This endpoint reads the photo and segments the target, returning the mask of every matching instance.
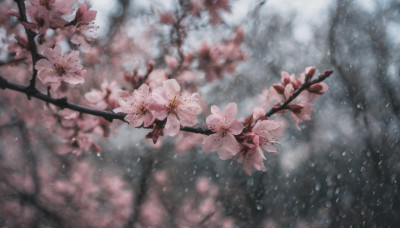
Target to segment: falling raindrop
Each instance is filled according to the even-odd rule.
[[[331,201],[326,201],[325,206],[328,208],[330,208],[332,205]]]
[[[320,184],[316,184],[315,186],[315,190],[318,191],[320,190],[321,186]]]

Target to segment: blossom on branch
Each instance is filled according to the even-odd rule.
[[[110,82],[106,81],[104,81],[101,85],[101,90],[92,89],[92,90],[84,95],[87,101],[91,103],[95,107],[99,108],[100,109],[105,109],[107,110],[115,108],[119,106],[117,101],[119,96],[117,95],[119,91],[117,87],[117,82],[115,81]]]
[[[75,34],[71,40],[72,43],[79,45],[86,49],[90,48],[86,41],[94,41],[98,27],[93,23],[96,17],[97,11],[92,10],[88,10],[89,4],[85,1],[79,8],[76,12],[75,18],[69,23],[65,26],[69,31],[70,33]]]
[[[83,75],[87,72],[83,69],[83,66],[79,62],[79,51],[72,51],[68,54],[63,56],[61,48],[58,44],[52,49],[49,48],[44,51],[44,55],[47,59],[42,59],[37,62],[34,69],[38,70],[38,77],[43,84],[50,84],[52,89],[55,90],[61,85],[61,82],[65,82],[72,85],[84,83]]]
[[[36,8],[36,10],[34,9],[29,9],[33,12],[47,12],[42,16],[46,17],[42,19],[48,20],[50,23],[50,28],[54,29],[61,28],[68,22],[63,19],[63,16],[70,14],[74,11],[73,10],[72,8],[75,3],[76,5],[77,0],[71,0],[67,1],[61,0],[30,0],[31,6],[32,4],[31,8]],[[37,17],[34,15],[30,15],[35,17]]]
[[[128,92],[124,91],[120,93],[122,100],[120,103],[121,107],[114,109],[114,112],[123,112],[128,114],[125,119],[131,126],[135,127],[139,127],[143,124],[145,128],[149,126],[155,121],[155,117],[151,110],[149,110],[149,88],[147,84],[143,84],[141,87],[133,92],[133,97]]]
[[[237,161],[244,164],[245,171],[250,175],[252,168],[261,171],[266,171],[264,164],[265,157],[263,151],[275,153],[279,150],[273,146],[277,144],[277,142],[275,138],[277,134],[277,130],[280,128],[280,124],[276,121],[272,120],[267,120],[264,109],[260,107],[255,107],[251,116],[246,119],[245,129],[243,134],[238,137],[240,142],[241,147],[240,151],[238,155]]]
[[[312,104],[308,103],[302,103],[298,104],[292,104],[288,106],[288,108],[291,112],[290,115],[293,122],[298,130],[300,130],[299,123],[304,121],[308,121],[311,120],[311,116]]]
[[[239,135],[242,131],[244,127],[242,123],[235,118],[237,111],[237,103],[229,103],[223,112],[216,106],[214,104],[211,108],[212,115],[208,116],[206,120],[208,128],[216,133],[206,137],[203,143],[203,152],[212,152],[218,150],[218,154],[221,159],[225,160],[231,158],[237,154],[240,150],[240,146],[236,139],[234,135]]]
[[[175,79],[170,79],[163,82],[162,87],[159,87],[152,92],[150,108],[158,120],[163,120],[167,118],[164,130],[165,135],[172,136],[177,135],[180,129],[180,125],[185,126],[194,126],[197,122],[197,116],[201,111],[200,101],[199,98],[199,94],[195,93],[191,95],[181,95],[180,93],[181,87]]]

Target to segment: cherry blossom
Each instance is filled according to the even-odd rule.
[[[68,22],[63,19],[63,15],[67,15],[72,13],[73,12],[72,7],[75,3],[76,5],[77,0],[64,1],[62,0],[30,0],[30,4],[31,3],[33,8],[37,8],[37,11],[41,12],[46,11],[45,17],[46,16],[50,23],[50,27],[53,29],[62,28]],[[35,11],[34,9],[33,12]]]
[[[200,2],[203,2],[205,9],[208,11],[209,15],[210,22],[214,25],[218,24],[222,22],[222,19],[220,18],[219,11],[224,11],[230,13],[229,0],[216,0],[218,1],[212,0],[203,0]]]
[[[277,144],[277,142],[275,138],[275,131],[280,127],[279,123],[273,120],[264,120],[262,121],[258,121],[254,127],[253,126],[252,132],[258,136],[259,138],[259,146],[264,150],[268,152],[276,152],[279,150],[276,148],[272,146]]]
[[[72,85],[84,83],[84,79],[82,77],[86,72],[80,64],[79,61],[79,51],[72,51],[68,54],[63,56],[61,48],[58,44],[52,49],[49,48],[44,51],[44,55],[47,59],[42,59],[37,62],[34,69],[38,70],[38,77],[43,84],[50,84],[52,89],[55,90],[61,85],[61,82],[65,82]]]
[[[134,91],[132,97],[128,92],[124,91],[120,93],[121,99],[122,97],[122,102],[120,102],[121,107],[114,109],[114,112],[121,112],[128,113],[124,120],[128,121],[131,126],[136,127],[140,127],[143,123],[144,127],[150,126],[154,122],[155,118],[154,114],[152,112],[149,108],[150,104],[149,98],[149,88],[147,84],[143,84],[140,88]]]
[[[292,104],[288,106],[289,110],[291,110],[291,115],[290,113],[291,118],[295,125],[298,130],[300,130],[299,123],[304,121],[308,121],[311,120],[311,116],[312,104],[308,103],[302,103],[298,104]]]
[[[212,115],[208,116],[206,120],[208,128],[216,133],[206,137],[203,142],[203,152],[212,152],[218,150],[218,154],[221,159],[228,159],[236,155],[239,151],[240,147],[234,135],[239,135],[242,131],[244,127],[242,123],[235,118],[237,111],[237,103],[229,103],[225,108],[223,112],[216,106],[214,104],[211,108]]]
[[[271,120],[259,120],[252,129],[252,131],[244,134],[240,152],[237,161],[244,164],[244,168],[247,173],[251,176],[251,169],[253,168],[260,171],[266,171],[263,161],[266,159],[262,150],[262,149],[268,152],[276,152],[279,150],[272,146],[277,144],[276,138],[276,131],[280,126],[278,122]],[[258,113],[263,109],[260,108],[253,111],[253,116]]]
[[[251,172],[252,168],[264,172],[266,171],[266,167],[264,165],[264,160],[266,159],[260,147],[255,147],[247,150],[246,153],[239,153],[238,159],[236,160],[240,163],[243,163],[246,173],[251,176]]]
[[[212,45],[205,41],[202,42],[198,52],[199,57],[198,62],[199,68],[205,71],[207,81],[210,82],[223,77],[227,73],[233,73],[235,70],[239,62],[245,60],[245,55],[241,49],[241,44],[244,40],[243,30],[239,27],[237,27],[234,36],[230,39],[223,42]]]
[[[274,106],[275,104],[280,103],[284,100],[282,98],[273,87],[272,87],[268,89],[267,88],[262,91],[262,94],[258,97],[262,108],[267,109],[268,109]]]
[[[48,16],[48,13],[46,9],[42,7],[29,7],[27,11],[28,17],[29,15],[33,23],[24,23],[25,27],[31,30],[33,30],[37,29],[41,35],[45,35],[47,30],[50,26],[50,20]]]
[[[70,32],[75,34],[71,40],[72,43],[80,45],[85,49],[89,49],[89,46],[86,41],[93,41],[97,30],[98,26],[94,25],[94,21],[96,17],[97,11],[92,10],[88,10],[89,6],[87,2],[84,2],[79,8],[76,13],[74,20],[64,26],[69,29]]]
[[[180,125],[185,126],[194,126],[197,122],[197,116],[201,111],[200,103],[199,98],[199,94],[195,93],[191,95],[181,95],[180,93],[181,87],[175,79],[170,79],[163,82],[162,86],[154,90],[152,94],[151,99],[150,109],[154,111],[155,115],[158,120],[164,120],[166,117],[167,119],[164,130],[165,135],[173,136],[177,135],[180,129]]]
[[[105,109],[108,107],[114,108],[118,107],[118,105],[117,101],[119,97],[118,95],[119,89],[118,90],[116,81],[108,82],[109,81],[104,81],[101,85],[101,90],[92,89],[91,91],[85,94],[85,98],[94,106],[100,109]]]

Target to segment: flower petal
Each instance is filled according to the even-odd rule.
[[[226,132],[222,140],[222,144],[221,147],[226,150],[230,152],[233,156],[237,154],[239,152],[240,148],[240,147],[239,143],[238,143],[233,135]]]
[[[224,114],[228,122],[230,122],[234,120],[236,116],[237,112],[237,104],[233,102],[230,103],[226,106],[224,110]]]
[[[172,114],[168,115],[166,124],[164,130],[165,135],[171,136],[175,136],[179,133],[180,127],[180,123],[176,115]]]
[[[168,99],[172,99],[177,95],[179,94],[180,90],[180,86],[176,80],[174,79],[170,79],[163,82],[163,88],[168,98]]]
[[[237,135],[241,133],[244,127],[242,122],[241,124],[241,122],[237,120],[233,120],[230,126],[230,133],[234,134],[232,135]]]
[[[130,125],[134,127],[139,127],[141,126],[143,122],[144,116],[138,113],[130,113],[132,114],[128,114],[124,119],[129,122]]]
[[[222,134],[220,133],[217,133],[210,135],[205,138],[203,142],[202,149],[203,151],[207,153],[215,151],[221,146],[222,142]]]

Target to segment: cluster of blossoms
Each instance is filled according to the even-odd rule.
[[[165,135],[172,136],[176,136],[179,132],[181,126],[194,126],[197,122],[197,116],[201,111],[199,96],[197,93],[190,94],[180,94],[181,87],[175,79],[170,79],[163,82],[161,87],[159,87],[150,93],[148,84],[144,84],[131,95],[127,92],[121,92],[121,97],[123,100],[121,103],[121,107],[114,110],[116,112],[122,112],[127,113],[125,119],[132,127],[149,127],[154,123],[156,119],[162,122],[155,123],[157,127],[165,121],[166,121],[163,132]]]
[[[280,111],[285,112],[290,111],[290,115],[296,127],[300,130],[299,123],[305,121],[309,121],[311,118],[311,114],[312,106],[311,102],[317,98],[320,95],[324,94],[328,89],[327,84],[323,82],[319,82],[312,85],[305,91],[298,95],[295,100],[292,101],[292,104],[289,104],[287,109]],[[314,75],[316,70],[315,67],[307,67],[304,73],[300,74],[298,79],[294,74],[290,75],[286,72],[281,72],[281,84],[273,84],[273,90],[269,95],[268,92],[264,92],[270,98],[260,98],[263,99],[269,99],[278,101],[278,105],[285,102],[289,100],[295,91],[299,89],[304,83],[309,83]]]
[[[190,26],[190,18],[186,12],[194,18],[202,17],[204,11],[213,26],[222,22],[220,12],[230,12],[228,1],[214,1],[202,0],[179,5],[182,9],[175,12],[158,13],[161,25],[172,25],[170,42],[176,50],[169,50],[163,59],[166,65],[153,70],[155,62],[148,61],[146,75],[140,75],[135,67],[133,74],[123,73],[123,79],[129,83],[128,88],[115,77],[111,82],[103,81],[99,89],[93,89],[85,94],[86,104],[97,111],[103,111],[108,115],[118,115],[118,119],[123,120],[133,127],[152,129],[148,136],[155,144],[161,136],[177,136],[181,130],[207,135],[200,137],[181,136],[181,148],[187,149],[196,145],[193,141],[197,142],[202,141],[203,151],[207,153],[216,151],[220,159],[227,160],[235,157],[239,163],[243,163],[246,172],[251,176],[252,169],[265,171],[264,161],[265,157],[264,152],[278,152],[276,139],[285,128],[278,120],[270,119],[271,112],[278,114],[288,113],[299,130],[299,123],[311,119],[312,100],[327,91],[328,87],[322,80],[315,82],[311,81],[316,67],[308,67],[299,77],[282,72],[281,83],[274,84],[271,88],[265,89],[260,97],[260,107],[255,107],[251,115],[246,118],[236,119],[237,109],[236,103],[229,103],[223,111],[215,105],[211,106],[211,114],[206,119],[207,128],[193,128],[197,123],[197,116],[205,110],[206,105],[197,92],[198,78],[196,72],[203,72],[205,81],[212,82],[223,77],[226,73],[234,73],[238,63],[246,58],[241,46],[244,40],[244,29],[236,26],[232,37],[212,44],[204,39],[193,52],[183,47],[183,41]],[[97,11],[90,10],[87,2],[72,10],[78,1],[44,0],[31,0],[27,8],[27,15],[30,21],[21,21],[28,30],[36,32],[39,36],[38,42],[43,45],[39,47],[34,67],[37,71],[37,77],[43,85],[47,85],[49,98],[53,94],[65,96],[69,95],[66,84],[75,85],[84,83],[84,76],[99,74],[95,68],[90,70],[83,67],[85,60],[81,66],[80,53],[74,45],[79,44],[81,50],[85,51],[86,63],[92,64],[101,63],[98,57],[89,56],[101,53],[99,49],[92,48],[87,42],[93,39],[91,35],[97,28],[94,24]],[[70,110],[56,111],[53,106],[48,106],[52,114],[47,122],[59,125],[58,134],[67,142],[59,153],[63,154],[71,152],[78,155],[83,151],[101,152],[100,148],[91,138],[91,134],[100,134],[106,137],[110,134],[110,123],[104,119],[90,116]],[[28,40],[16,34],[17,42],[9,46],[18,56],[28,58],[30,50]],[[68,40],[72,51],[63,54],[57,35],[50,41],[46,41],[48,29],[52,29]],[[120,46],[117,51],[110,46],[111,50],[119,53],[125,51]],[[15,11],[8,14],[21,18]],[[74,19],[66,21],[68,17]],[[118,62],[123,59],[118,57]]]
[[[198,93],[190,93],[186,91],[181,91],[181,87],[177,80],[165,78],[162,82],[155,80],[147,80],[147,83],[153,82],[151,87],[143,80],[140,87],[130,92],[118,89],[115,82],[102,84],[101,91],[93,90],[85,95],[86,99],[94,106],[101,109],[112,110],[116,113],[120,112],[126,114],[124,119],[132,126],[138,128],[144,127],[154,129],[149,135],[155,144],[160,136],[177,136],[182,127],[196,126],[197,120],[197,115],[201,113],[200,97]],[[277,121],[269,120],[263,107],[255,107],[252,114],[243,122],[235,119],[237,112],[237,103],[229,103],[223,111],[215,105],[211,107],[211,114],[206,119],[207,127],[213,132],[203,140],[203,152],[210,152],[217,151],[219,158],[225,160],[236,156],[239,163],[243,163],[246,171],[250,176],[252,168],[262,171],[267,170],[262,162],[266,159],[263,152],[277,152],[276,131],[281,127]],[[272,88],[263,92],[261,102],[273,108],[278,108],[287,101],[293,101],[293,104],[289,104],[286,108],[279,111],[279,113],[289,112],[294,123],[300,129],[298,124],[303,121],[310,120],[312,106],[310,102],[315,99],[316,95],[321,95],[327,90],[327,86],[324,82],[314,84],[297,96],[293,97],[294,92],[300,88],[305,83],[309,83],[315,72],[315,67],[309,67],[299,78],[286,72],[282,72],[281,84],[273,84]],[[53,49],[47,49],[43,55],[47,58],[39,60],[35,67],[38,71],[38,78],[44,83],[50,83],[54,89],[58,88],[61,82],[72,84],[82,83],[82,67],[78,62],[78,51],[73,51],[67,56],[61,56],[61,49],[58,45]],[[79,143],[77,139],[81,139],[80,144],[86,145],[83,149],[87,151],[91,142],[85,134],[75,133],[73,144]],[[166,75],[160,71],[159,75]]]
[[[181,200],[179,208],[175,210],[171,208],[171,193],[176,190],[171,182],[171,174],[164,170],[155,171],[151,178],[153,182],[149,193],[139,211],[139,216],[142,227],[162,227],[168,220],[168,213],[173,213],[176,218],[175,225],[177,227],[185,228],[202,226],[203,227],[235,228],[235,219],[227,216],[223,209],[223,205],[219,202],[218,197],[221,197],[224,193],[220,188],[205,177],[199,177],[194,181],[195,185],[190,193]]]
[[[251,115],[243,123],[235,119],[237,111],[237,107],[236,103],[229,103],[223,112],[216,106],[211,106],[211,111],[212,115],[208,116],[206,120],[208,128],[215,133],[205,138],[203,142],[203,152],[210,152],[217,151],[219,158],[225,160],[237,156],[238,163],[243,163],[246,172],[251,175],[251,168],[262,171],[266,170],[263,161],[265,158],[263,151],[270,152],[276,152],[279,150],[273,146],[277,144],[276,138],[278,134],[278,130],[281,126],[278,121],[268,119],[266,112],[263,107],[255,107]],[[280,108],[285,102],[294,100],[294,104],[290,104],[285,108],[277,112],[281,114],[289,112],[296,127],[300,130],[299,123],[303,121],[307,121],[311,119],[311,114],[312,104],[310,102],[316,98],[316,95],[321,95],[327,91],[328,87],[325,82],[316,83],[310,86],[307,90],[302,92],[299,96],[295,97],[293,95],[300,87],[310,82],[315,72],[315,67],[309,67],[297,79],[295,75],[290,75],[286,72],[282,72],[282,84],[274,84],[272,88],[264,90],[260,98],[261,102],[272,108],[272,110]]]
[[[44,43],[47,30],[52,29],[54,30],[59,29],[62,31],[63,35],[70,39],[72,43],[79,45],[88,50],[89,46],[86,41],[93,41],[98,27],[93,24],[96,17],[97,12],[93,10],[88,10],[89,6],[87,2],[85,2],[76,10],[74,19],[71,21],[64,20],[74,14],[73,8],[79,2],[76,0],[71,0],[67,1],[59,0],[30,0],[26,12],[31,22],[22,21],[21,23],[28,29],[34,32],[38,31],[38,40],[40,43]],[[20,15],[13,11],[8,11],[7,14],[18,17],[21,20]]]

